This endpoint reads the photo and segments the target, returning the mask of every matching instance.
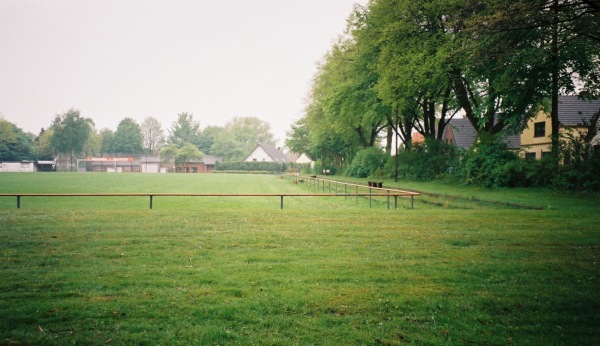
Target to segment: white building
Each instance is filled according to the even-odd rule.
[[[272,145],[266,144],[259,144],[246,158],[244,161],[249,162],[255,161],[256,162],[289,162],[288,157],[279,149]]]

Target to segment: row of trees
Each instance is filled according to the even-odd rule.
[[[0,119],[0,160],[9,161],[52,159],[60,155],[68,156],[71,165],[76,157],[87,156],[127,155],[140,154],[160,155],[166,159],[174,159],[177,164],[182,164],[191,160],[202,158],[204,154],[220,156],[226,160],[233,161],[244,159],[257,143],[276,144],[269,124],[255,117],[235,117],[223,127],[211,126],[201,129],[198,121],[189,113],[180,113],[166,134],[158,120],[148,116],[140,125],[133,118],[124,118],[118,125],[116,132],[109,129],[96,130],[93,120],[83,117],[77,109],[71,109],[66,112],[56,116],[51,126],[46,130],[42,129],[38,136],[26,134],[14,124]]]
[[[552,119],[552,154],[558,160],[558,94],[578,91],[580,95],[591,97],[600,95],[600,6],[594,1],[572,0],[371,0],[367,6],[356,5],[344,33],[324,57],[314,78],[304,117],[292,126],[285,144],[294,151],[309,153],[312,158],[322,158],[326,166],[347,167],[358,151],[375,146],[384,138],[387,152],[392,153],[394,137],[407,151],[412,147],[411,134],[419,131],[429,143],[441,140],[445,126],[455,116],[467,117],[479,135],[499,137],[520,132],[528,119],[543,107],[550,112]]]

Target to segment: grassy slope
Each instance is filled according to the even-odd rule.
[[[320,198],[289,198],[283,211],[273,198],[200,199],[194,198],[159,198],[151,211],[144,199],[24,199],[22,209],[16,210],[14,198],[0,198],[0,339],[2,343],[47,344],[79,343],[84,344],[402,344],[412,342],[419,344],[597,344],[600,340],[598,255],[600,248],[597,196],[568,196],[540,191],[488,191],[440,186],[448,194],[540,205],[557,205],[548,210],[532,210],[464,203],[460,209],[437,207],[431,204],[417,204],[415,209],[386,210],[380,202],[372,210],[364,200]],[[0,192],[310,192],[309,188],[273,176],[89,174],[0,174]],[[435,190],[435,184],[417,187]]]

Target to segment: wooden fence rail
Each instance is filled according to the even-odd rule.
[[[6,193],[0,194],[0,197],[16,197],[17,201],[17,208],[21,209],[21,198],[24,197],[111,197],[148,197],[150,209],[153,209],[153,198],[156,197],[280,197],[280,208],[283,209],[284,205],[284,197],[336,197],[363,196],[371,198],[377,196],[388,196],[388,201],[387,206],[390,210],[390,197],[394,197],[394,208],[397,209],[397,197],[411,197],[411,210],[413,207],[413,201],[414,193],[402,192],[394,192],[392,193],[379,193],[375,194],[371,193],[346,193],[298,194],[267,194],[263,193],[251,194],[234,194],[212,193],[97,193],[93,194],[87,193],[50,193],[44,194],[22,193]]]
[[[380,196],[388,196],[388,210],[390,205],[389,197],[395,196],[395,205],[397,209],[397,197],[410,197],[411,201],[411,209],[414,209],[414,197],[420,195],[420,193],[390,188],[385,188],[382,186],[382,182],[377,182],[377,187],[375,183],[367,185],[336,181],[331,179],[322,178],[315,176],[306,176],[298,174],[288,174],[287,177],[297,184],[306,184],[310,187],[314,187],[319,191],[325,193],[326,189],[331,194],[333,190],[337,196],[356,196],[357,200],[360,196],[369,196],[369,206],[371,207],[373,197]],[[354,193],[348,193],[348,187],[353,188]],[[368,191],[368,193],[359,193],[359,190]],[[339,192],[343,186],[343,193],[339,194]]]

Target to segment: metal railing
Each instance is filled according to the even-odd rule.
[[[149,208],[153,210],[153,205],[154,197],[280,197],[280,209],[284,209],[284,197],[342,197],[357,196],[374,197],[373,193],[362,193],[358,194],[350,193],[339,194],[341,193],[301,194],[267,194],[263,193],[249,194],[232,194],[210,193],[50,193],[44,194],[22,193],[2,193],[0,197],[16,197],[16,203],[17,209],[21,209],[21,202],[22,198],[49,197],[135,197],[149,197]],[[397,208],[397,198],[408,196],[404,193],[397,193],[379,194],[375,194],[378,196],[388,196],[388,209],[390,209],[389,197],[395,197],[395,208]],[[412,200],[411,207],[412,209]]]
[[[321,178],[314,176],[306,176],[298,174],[288,174],[287,177],[291,179],[294,183],[299,184],[303,183],[315,188],[325,193],[327,185],[327,191],[330,195],[334,191],[335,195],[340,196],[355,196],[358,203],[358,197],[364,196],[369,198],[369,207],[373,206],[372,205],[373,198],[378,196],[387,197],[387,201],[388,209],[390,209],[390,197],[394,196],[394,208],[397,209],[397,197],[410,198],[411,209],[414,209],[414,197],[420,195],[420,193],[390,188],[386,188],[382,187],[382,183],[378,182],[377,186],[372,186],[376,184],[367,185],[336,181],[331,179]],[[353,189],[354,193],[347,192],[349,187]],[[369,191],[364,193],[359,193],[360,190]],[[343,192],[339,192],[341,187],[343,187]]]

